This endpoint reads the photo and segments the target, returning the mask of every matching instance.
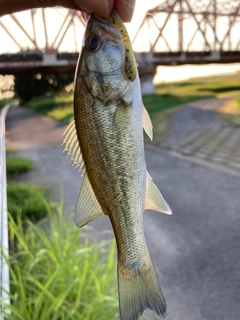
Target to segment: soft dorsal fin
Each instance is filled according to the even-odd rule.
[[[75,224],[79,227],[83,226],[92,220],[100,216],[104,215],[103,211],[96,197],[90,182],[87,175],[85,175],[85,176],[80,189],[80,193],[78,199],[75,212],[74,220]]]
[[[153,138],[153,128],[151,120],[147,111],[144,105],[142,103],[142,117],[143,127],[147,135],[149,136],[150,140],[154,139]]]
[[[158,189],[157,187],[152,180],[152,179],[148,172],[146,174],[146,190],[145,205],[145,209],[148,209],[160,212],[167,214],[172,214],[172,212],[169,206]]]
[[[67,157],[70,156],[70,162],[72,162],[72,166],[79,167],[79,171],[81,171],[83,176],[85,169],[84,162],[83,160],[79,144],[77,137],[76,129],[75,125],[75,121],[73,120],[67,127],[64,133],[63,134],[65,137],[63,141],[62,145],[64,145],[64,149],[63,152],[67,152]]]

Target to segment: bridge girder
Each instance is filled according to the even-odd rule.
[[[140,76],[154,73],[158,65],[198,64],[209,63],[223,63],[240,62],[240,0],[168,0],[162,2],[157,6],[148,11],[133,41],[133,47],[136,52],[136,59],[139,65]],[[26,24],[20,19],[18,14],[8,16],[11,22],[25,37],[28,41],[28,47],[21,42],[14,32],[9,29],[4,16],[0,21],[0,33],[5,32],[12,40],[20,52],[14,54],[12,53],[0,54],[0,74],[15,74],[21,72],[37,72],[41,71],[62,72],[74,71],[81,44],[81,40],[77,34],[76,25],[80,22],[82,35],[85,24],[80,13],[73,10],[64,9],[63,18],[54,35],[50,37],[50,31],[55,21],[49,21],[48,11],[57,9],[34,9],[27,12],[30,23]],[[144,28],[148,30],[148,35],[145,39],[145,53],[134,48],[139,38],[141,44],[143,44],[141,33]],[[63,46],[64,42],[69,36],[70,28],[72,33],[71,40],[75,45],[71,53],[61,52],[70,49]],[[39,44],[39,21],[40,17],[42,22],[40,24],[44,39],[43,44]],[[62,12],[59,8],[58,14]]]
[[[40,52],[49,54],[54,52],[58,52],[63,42],[68,36],[71,28],[71,38],[75,46],[74,51],[79,51],[79,41],[77,38],[76,26],[84,27],[85,25],[81,12],[70,9],[41,9],[32,9],[24,12],[5,16],[0,19],[0,32],[7,34],[9,40],[11,40],[15,45],[16,51],[25,52]],[[58,19],[62,17],[62,21],[58,25],[56,29],[54,23],[49,17],[49,13],[55,13],[58,15]],[[1,50],[4,50],[4,42],[1,47]],[[25,19],[21,16],[24,14]],[[56,32],[52,32],[53,28]],[[51,40],[49,35],[51,33]],[[21,41],[18,39],[21,38]]]
[[[148,31],[148,43],[146,43],[147,51],[163,52],[216,51],[235,51],[240,50],[240,2],[236,0],[229,1],[225,0],[167,0],[147,12],[133,41],[133,47],[139,38],[143,39],[140,34],[143,29],[147,27]],[[174,49],[171,43],[171,32],[174,39]],[[199,49],[200,40],[203,45]],[[198,49],[196,46],[196,40],[198,43]]]

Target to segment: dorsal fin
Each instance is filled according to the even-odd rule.
[[[145,209],[148,209],[160,212],[167,214],[172,214],[172,212],[169,206],[158,189],[157,187],[152,180],[152,179],[148,172],[146,174],[146,188],[145,205]]]
[[[67,152],[67,157],[70,156],[70,161],[74,167],[79,167],[79,171],[81,171],[83,176],[85,171],[85,167],[81,152],[81,151],[77,137],[76,129],[75,125],[75,121],[73,120],[67,127],[64,133],[63,134],[65,137],[63,141],[62,145],[64,145],[64,149],[63,152]]]

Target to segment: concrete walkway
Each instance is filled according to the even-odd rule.
[[[161,285],[168,305],[167,320],[239,320],[240,308],[240,257],[239,253],[240,241],[240,221],[239,216],[240,200],[239,196],[240,188],[240,178],[224,171],[220,172],[214,168],[180,158],[179,154],[184,157],[182,150],[187,150],[187,133],[194,135],[194,131],[199,133],[208,130],[218,130],[226,135],[222,149],[226,155],[230,134],[225,132],[226,127],[232,128],[226,123],[219,120],[214,111],[205,111],[202,101],[197,108],[196,102],[185,109],[177,110],[170,119],[170,131],[162,139],[155,141],[155,147],[146,147],[146,160],[148,170],[172,209],[174,215],[168,216],[155,212],[145,212],[144,217],[144,225],[147,242],[151,256],[156,268],[160,274]],[[10,111],[7,122],[7,143],[19,149],[21,155],[32,159],[36,167],[35,171],[26,176],[24,180],[55,188],[55,198],[59,198],[60,184],[64,189],[64,196],[66,208],[66,214],[72,219],[81,181],[76,169],[70,166],[62,153],[61,143],[64,127],[51,120],[45,119],[26,109],[21,108]],[[102,217],[97,219],[90,224],[97,231],[112,230],[107,217]],[[197,158],[197,149],[192,148],[192,159]],[[218,105],[218,101],[204,101],[205,106],[214,102]],[[163,147],[163,142],[169,142],[168,146]],[[215,135],[219,143],[223,140]],[[210,158],[207,162],[214,163]],[[153,320],[157,317],[149,316]]]
[[[11,109],[8,115],[6,125],[7,129],[6,140],[6,144],[17,150],[21,156],[28,158],[32,160],[36,168],[37,169],[23,176],[23,178],[26,182],[39,184],[51,188],[53,191],[55,200],[59,202],[62,190],[63,190],[66,213],[71,211],[71,219],[73,214],[82,179],[82,178],[75,168],[72,167],[68,162],[61,146],[63,138],[62,134],[67,126],[48,118],[39,116],[34,112],[29,109],[21,107],[17,108]]]
[[[240,177],[240,127],[234,126],[220,118],[217,112],[229,98],[221,99],[211,99],[194,102],[187,104],[186,108],[181,109],[173,113],[169,120],[168,126],[169,130],[164,136],[157,136],[154,142],[155,145],[163,149],[170,151],[172,155],[177,156],[185,160],[217,170],[231,175]]]

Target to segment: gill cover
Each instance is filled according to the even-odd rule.
[[[111,16],[106,20],[117,27],[121,32],[124,41],[125,51],[125,75],[127,79],[133,82],[135,80],[137,73],[137,69],[135,59],[132,48],[130,39],[129,38],[127,30],[116,11],[114,9]]]

